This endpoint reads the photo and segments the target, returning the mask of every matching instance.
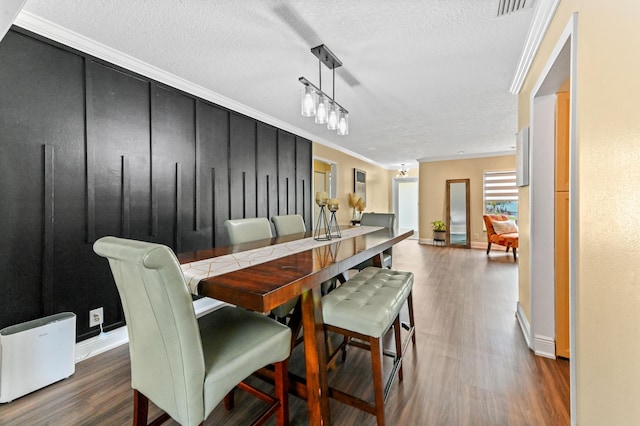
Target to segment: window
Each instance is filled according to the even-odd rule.
[[[483,198],[484,200],[484,210],[486,214],[500,214],[509,216],[514,219],[518,219],[518,189],[516,185],[516,173],[514,169],[509,171],[493,172],[484,172]]]

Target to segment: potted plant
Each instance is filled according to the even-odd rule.
[[[436,220],[431,223],[433,228],[433,240],[436,241],[446,241],[446,226],[444,222],[440,220]]]

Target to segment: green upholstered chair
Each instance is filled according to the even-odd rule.
[[[301,215],[295,214],[293,215],[289,215],[273,216],[271,219],[274,225],[277,236],[290,235],[290,234],[305,233],[306,231],[306,227],[303,219]]]
[[[391,213],[363,213],[361,217],[360,226],[373,226],[391,228],[395,227],[395,214]],[[390,269],[392,266],[392,248],[389,248],[382,252],[383,258],[382,267]],[[374,266],[372,260],[368,260],[354,267],[356,269],[361,270],[369,266]]]
[[[275,216],[271,218],[275,228],[277,237],[278,236],[288,235],[306,232],[306,227],[302,215],[287,215]],[[285,318],[295,306],[299,298],[295,298],[285,303],[270,311],[278,318]]]
[[[237,386],[271,403],[262,416],[267,417],[276,412],[278,425],[288,424],[288,400],[287,365],[290,352],[291,330],[263,315],[228,306],[196,319],[191,297],[176,257],[170,248],[163,245],[111,237],[103,237],[94,243],[94,252],[108,259],[122,303],[127,324],[131,362],[131,384],[134,391],[134,424],[146,424],[149,399],[164,412],[159,421],[170,417],[182,425],[201,425],[214,408]],[[276,365],[276,399],[241,382],[257,370],[269,364]]]
[[[273,237],[271,230],[271,224],[267,218],[246,218],[242,219],[226,220],[224,224],[228,234],[231,244],[237,244],[271,238]]]

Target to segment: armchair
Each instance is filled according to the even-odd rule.
[[[492,243],[507,247],[505,248],[507,253],[511,247],[513,252],[514,262],[517,258],[518,238],[519,237],[518,233],[517,226],[513,230],[508,226],[504,229],[499,229],[496,231],[493,221],[501,222],[498,228],[502,228],[502,222],[506,221],[510,218],[504,215],[482,215],[487,229],[487,238],[488,242],[487,251],[487,256],[490,252]]]

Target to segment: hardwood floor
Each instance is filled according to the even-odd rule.
[[[417,341],[415,348],[410,345],[404,361],[404,381],[394,383],[386,405],[387,425],[569,425],[569,361],[536,357],[527,347],[515,317],[517,294],[517,267],[510,253],[493,252],[489,257],[482,251],[420,245],[414,240],[406,240],[394,247],[393,269],[413,271],[415,275],[414,292]],[[75,374],[70,378],[7,404],[0,404],[0,425],[131,425],[132,401],[128,347],[125,345],[77,364]],[[340,362],[329,375],[330,385],[369,397],[368,391],[371,387],[369,353],[353,348],[344,364]],[[206,421],[207,425],[246,425],[265,407],[258,400],[242,392],[236,392],[236,408],[227,413],[221,404]],[[332,420],[335,425],[375,425],[375,417],[331,400]],[[291,396],[291,425],[307,424],[306,402]],[[302,345],[294,350],[290,369],[301,374],[304,367]],[[157,415],[156,407],[150,407],[150,417]],[[263,384],[252,378],[252,383]]]

